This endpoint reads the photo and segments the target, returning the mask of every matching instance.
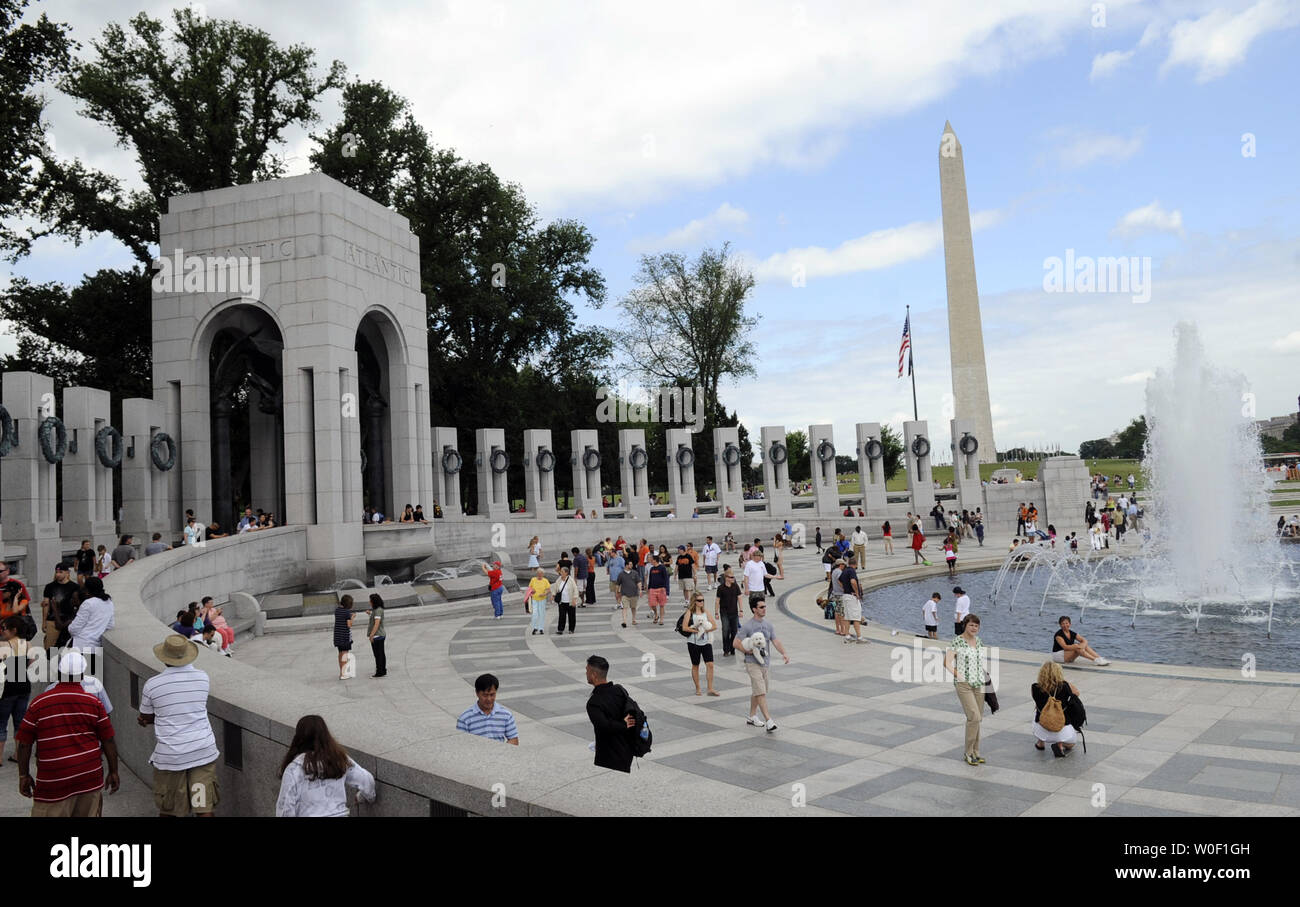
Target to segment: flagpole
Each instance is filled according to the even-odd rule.
[[[910,333],[908,354],[909,358],[909,374],[911,378],[914,408],[914,421],[919,421],[916,392],[913,356],[915,342],[914,337],[914,333]],[[907,307],[907,316],[908,322],[910,325],[910,304]]]

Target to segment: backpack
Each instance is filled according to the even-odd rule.
[[[764,565],[767,573],[770,576],[775,576],[778,572],[777,567],[773,563],[764,561]]]
[[[683,611],[676,621],[675,630],[681,635],[689,639],[693,637],[694,633],[690,630],[685,628],[685,620],[689,612]]]
[[[1066,722],[1062,702],[1049,692],[1046,702],[1041,709],[1038,722],[1043,729],[1050,732],[1060,732],[1064,727]]]
[[[648,723],[648,718],[633,699],[624,691],[626,700],[625,711],[633,714],[635,721],[635,727],[627,729],[633,734],[632,745],[633,755],[639,758],[651,753],[653,735]]]
[[[1071,696],[1064,709],[1067,722],[1078,731],[1081,731],[1087,720],[1086,710],[1081,700],[1078,696]]]

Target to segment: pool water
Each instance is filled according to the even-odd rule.
[[[989,603],[996,570],[957,573],[955,580],[942,576],[890,585],[867,593],[864,615],[870,622],[924,636],[922,606],[934,592],[939,592],[939,638],[948,639],[953,636],[954,586],[962,586],[971,597],[972,612],[981,618],[981,638],[988,645],[1050,653],[1059,616],[1070,616],[1073,631],[1085,637],[1091,647],[1108,660],[1276,671],[1300,672],[1300,595],[1293,589],[1278,595],[1269,639],[1266,620],[1259,612],[1243,617],[1239,605],[1210,605],[1203,611],[1197,633],[1195,618],[1178,605],[1152,606],[1133,614],[1132,604],[1089,603],[1085,609],[1054,586],[1040,612],[1043,576],[1036,591],[1027,578],[1012,607],[1004,599],[994,606]],[[1300,546],[1289,546],[1291,558],[1300,554]]]

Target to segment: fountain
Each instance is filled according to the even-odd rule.
[[[990,591],[991,602],[1023,607],[1022,590],[1033,590],[1039,616],[1051,601],[1058,609],[1078,607],[1080,622],[1089,609],[1131,612],[1129,627],[1136,627],[1139,617],[1158,619],[1177,614],[1191,620],[1198,634],[1203,620],[1246,625],[1266,624],[1266,637],[1272,637],[1278,603],[1291,604],[1300,599],[1296,559],[1285,554],[1267,517],[1269,482],[1263,469],[1258,431],[1242,403],[1247,399],[1245,377],[1217,369],[1207,362],[1195,325],[1184,323],[1177,326],[1174,364],[1149,379],[1146,396],[1147,444],[1144,469],[1148,478],[1140,550],[1125,554],[1034,546],[1017,548],[998,569]]]

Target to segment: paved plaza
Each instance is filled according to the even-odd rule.
[[[587,766],[592,760],[583,668],[587,656],[598,653],[611,661],[611,679],[625,686],[649,716],[655,737],[653,753],[632,771],[676,771],[691,790],[708,790],[707,802],[744,802],[748,798],[788,802],[792,814],[903,815],[1300,815],[1300,677],[1262,674],[1249,681],[1233,670],[1119,663],[1065,668],[1088,707],[1087,745],[1063,760],[1033,750],[1029,728],[1034,710],[1028,692],[1043,655],[1002,650],[998,714],[984,717],[980,749],[989,764],[972,768],[962,760],[963,716],[950,682],[910,683],[891,680],[891,651],[912,645],[914,636],[871,625],[862,645],[842,645],[814,602],[824,583],[820,559],[811,548],[786,553],[786,580],[774,582],[780,600],[771,618],[793,661],[773,665],[769,707],[780,728],[772,734],[746,725],[749,683],[738,659],[722,658],[716,641],[718,698],[694,696],[685,641],[672,630],[681,592],[674,586],[665,627],[654,626],[642,605],[639,626],[622,629],[605,582],[597,582],[598,604],[578,611],[577,635],[554,636],[555,614],[549,614],[547,636],[530,636],[519,595],[507,599],[507,617],[494,621],[486,598],[465,612],[433,618],[416,609],[389,611],[388,677],[376,681],[360,618],[354,630],[359,677],[339,682],[328,618],[299,618],[256,640],[240,641],[238,660],[395,713],[449,722],[473,702],[473,678],[490,671],[502,681],[498,700],[517,715],[523,755],[531,743]],[[932,575],[947,592],[943,568],[910,567],[911,554],[902,547],[889,559],[872,540],[864,583]],[[1006,540],[991,538],[982,553],[971,541],[962,548],[962,562],[972,567],[996,564],[1006,550]],[[637,812],[654,815],[657,804],[647,802]]]

